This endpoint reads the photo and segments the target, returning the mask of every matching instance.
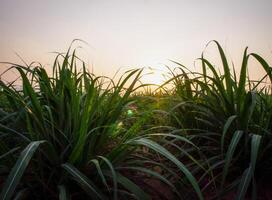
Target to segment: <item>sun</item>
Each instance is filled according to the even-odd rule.
[[[151,84],[156,86],[160,86],[161,85],[166,81],[165,75],[166,71],[165,73],[163,70],[156,68],[149,68],[151,67],[144,69],[144,74],[141,80],[143,84]]]

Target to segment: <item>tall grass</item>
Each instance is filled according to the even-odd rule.
[[[143,69],[136,69],[125,72],[117,81],[101,76],[96,76],[88,71],[84,63],[76,55],[76,51],[69,47],[67,54],[58,54],[53,64],[53,72],[50,76],[42,66],[24,66],[11,64],[11,69],[17,69],[22,83],[22,89],[0,81],[0,106],[4,108],[0,110],[0,182],[1,190],[0,199],[128,199],[150,199],[161,192],[152,182],[156,179],[174,193],[173,199],[224,199],[231,195],[238,199],[255,199],[262,195],[263,186],[267,185],[272,177],[272,154],[272,104],[271,91],[272,71],[268,63],[260,56],[245,49],[239,73],[235,67],[231,66],[220,44],[216,40],[208,44],[215,44],[222,62],[222,74],[203,54],[198,60],[202,70],[198,71],[191,71],[180,63],[174,62],[178,67],[169,73],[173,76],[157,89],[158,93],[145,89],[147,85],[140,84]],[[258,81],[250,80],[248,72],[249,61],[254,58],[265,71],[264,77]],[[271,80],[269,85],[261,84],[265,78]],[[152,183],[147,183],[146,178]]]
[[[234,67],[232,71],[224,52],[218,41],[213,41],[217,48],[222,62],[223,74],[220,74],[213,64],[203,56],[199,60],[202,66],[202,72],[193,72],[178,63],[181,73],[177,73],[173,72],[173,77],[165,84],[174,83],[174,89],[172,92],[176,98],[176,104],[171,111],[177,128],[190,129],[186,133],[191,135],[192,139],[206,158],[200,158],[202,165],[206,167],[206,172],[204,171],[200,177],[199,181],[204,180],[203,174],[209,176],[208,181],[205,185],[204,189],[210,186],[217,188],[214,195],[221,198],[230,190],[234,191],[237,199],[244,199],[246,195],[249,195],[249,186],[252,191],[252,198],[256,198],[257,182],[270,170],[271,146],[271,116],[270,112],[271,106],[270,102],[271,96],[270,88],[260,86],[264,78],[257,82],[251,81],[248,77],[248,63],[250,58],[256,59],[259,63],[266,73],[265,77],[269,77],[271,82],[271,69],[266,61],[258,55],[253,53],[249,54],[246,47],[240,69],[240,76],[238,77]],[[261,163],[267,163],[263,166]]]
[[[161,174],[145,166],[145,162],[153,163],[153,165],[161,165],[156,160],[152,160],[146,156],[139,156],[139,149],[143,146],[160,155],[175,165],[183,173],[195,190],[199,198],[203,198],[200,189],[196,180],[188,169],[160,143],[153,140],[154,137],[166,137],[162,134],[146,134],[142,128],[145,118],[139,118],[129,127],[122,129],[119,125],[128,108],[132,101],[131,94],[141,86],[137,86],[142,70],[138,69],[128,71],[116,82],[107,77],[99,76],[89,73],[84,63],[77,58],[76,51],[70,47],[66,54],[59,54],[56,58],[53,65],[53,73],[51,77],[42,66],[30,66],[12,65],[11,69],[15,69],[19,72],[22,83],[22,89],[16,88],[1,81],[0,85],[4,90],[0,93],[6,97],[10,106],[8,111],[0,121],[0,155],[1,165],[0,178],[1,192],[0,199],[20,199],[24,198],[41,199],[78,199],[83,198],[98,199],[151,199],[146,189],[135,183],[129,172],[140,172],[158,179],[166,184],[179,195],[174,185]],[[168,136],[191,144],[191,142],[182,137]],[[77,67],[81,63],[81,70]]]

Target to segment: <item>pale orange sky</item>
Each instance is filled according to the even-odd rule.
[[[83,45],[82,55],[89,64],[94,66],[94,72],[99,75],[111,76],[121,67],[133,68],[150,66],[164,71],[163,64],[169,64],[168,59],[176,60],[192,68],[195,59],[199,57],[205,46],[209,41],[215,39],[219,41],[235,64],[240,65],[243,49],[248,45],[250,51],[259,53],[271,63],[272,37],[272,0],[266,0],[189,0],[76,0],[0,0],[0,61],[21,62],[14,52],[16,52],[28,62],[38,61],[44,64],[52,64],[54,56],[47,52],[58,51],[65,51],[73,39],[78,38],[85,40],[90,46]],[[205,54],[216,61],[217,55],[214,46],[210,46]],[[254,67],[253,76],[260,74],[261,70]],[[1,65],[0,72],[5,69]]]

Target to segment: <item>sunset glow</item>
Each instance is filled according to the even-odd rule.
[[[160,0],[147,0],[129,1],[119,0],[107,1],[103,0],[57,1],[50,0],[46,1],[34,0],[23,1],[19,0],[1,0],[0,5],[0,23],[1,27],[0,48],[0,61],[5,61],[21,63],[15,52],[21,56],[27,63],[38,61],[45,65],[51,66],[52,55],[48,52],[58,51],[62,52],[66,50],[73,39],[79,38],[86,41],[89,45],[77,44],[83,47],[84,57],[90,68],[92,67],[97,74],[111,76],[121,67],[133,68],[138,67],[152,67],[156,68],[159,63],[159,69],[164,71],[164,65],[170,59],[178,61],[192,69],[195,58],[199,57],[209,41],[215,39],[219,41],[228,52],[232,52],[230,56],[232,60],[240,65],[241,53],[247,45],[250,51],[258,52],[267,59],[271,60],[272,41],[271,37],[272,33],[271,19],[272,21],[271,1],[267,0],[216,1],[218,0],[198,1],[172,0],[168,1]],[[153,84],[162,82],[158,75],[154,75]],[[207,53],[216,59],[216,55],[211,53],[209,48]],[[1,65],[0,74],[6,68]]]

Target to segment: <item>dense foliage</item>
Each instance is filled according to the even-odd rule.
[[[174,120],[175,127],[178,129],[187,129],[186,134],[190,135],[192,141],[197,145],[204,156],[197,161],[206,169],[198,174],[200,177],[199,182],[204,182],[203,193],[212,188],[213,192],[206,192],[210,199],[212,193],[215,197],[224,198],[228,192],[232,191],[235,195],[235,199],[244,199],[247,195],[251,200],[261,196],[257,192],[265,184],[269,183],[271,176],[271,160],[272,156],[271,151],[271,123],[271,89],[270,85],[263,86],[262,82],[266,77],[270,83],[272,79],[271,68],[262,57],[254,53],[248,54],[246,48],[244,52],[243,58],[240,69],[239,79],[234,67],[232,72],[223,50],[218,42],[213,41],[217,47],[221,58],[223,69],[223,74],[218,73],[213,64],[202,56],[199,60],[202,66],[202,72],[192,72],[178,63],[180,73],[173,72],[174,77],[165,84],[174,83],[174,90],[170,92],[175,99],[175,105],[171,110]],[[260,81],[251,81],[248,77],[248,63],[250,58],[255,58],[266,73]],[[202,170],[199,166],[197,170]]]
[[[8,112],[3,112],[0,123],[1,139],[0,143],[1,151],[1,191],[0,199],[22,198],[45,199],[85,199],[87,194],[91,199],[126,199],[130,198],[143,199],[150,199],[149,195],[132,180],[133,173],[142,173],[160,180],[170,187],[175,191],[175,186],[165,178],[173,174],[163,176],[151,168],[160,165],[157,161],[139,153],[141,146],[152,150],[174,163],[185,175],[191,183],[200,198],[203,198],[196,180],[186,167],[161,145],[151,139],[152,135],[143,131],[142,126],[148,118],[148,112],[134,120],[130,120],[130,127],[121,125],[130,118],[126,113],[134,100],[129,96],[139,87],[138,83],[142,70],[138,69],[129,71],[122,75],[116,83],[106,77],[97,77],[87,71],[83,62],[81,72],[77,66],[81,61],[76,57],[75,50],[70,54],[70,48],[65,56],[59,53],[53,65],[53,74],[51,78],[42,66],[28,66],[12,65],[20,74],[22,85],[21,89],[1,82],[2,91],[0,95],[5,97],[9,104]],[[176,136],[171,137],[191,143],[184,138]],[[153,136],[157,138],[161,134]],[[151,167],[145,167],[146,163]]]
[[[58,54],[53,64],[53,72],[50,76],[42,66],[24,66],[11,64],[11,68],[19,71],[22,88],[0,81],[0,186],[1,190],[0,199],[129,199],[249,199],[265,198],[266,189],[272,176],[272,143],[271,139],[272,135],[272,101],[270,84],[262,85],[264,78],[272,80],[271,68],[263,58],[254,53],[248,54],[245,48],[239,74],[230,67],[223,50],[217,41],[213,41],[218,49],[222,62],[223,74],[220,74],[216,67],[202,55],[199,59],[202,70],[194,73],[179,63],[174,63],[178,68],[170,72],[172,77],[162,85],[153,93],[149,90],[145,93],[139,80],[143,74],[141,69],[130,70],[123,74],[118,81],[89,73],[84,64],[76,55],[76,51],[69,48],[67,54]],[[250,58],[257,60],[266,73],[260,81],[250,81],[248,74],[248,63]]]

